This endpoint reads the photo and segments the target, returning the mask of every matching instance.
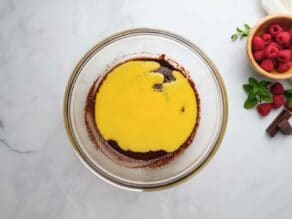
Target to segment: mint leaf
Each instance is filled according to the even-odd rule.
[[[252,90],[252,92],[256,94],[258,91],[258,89],[255,85]]]
[[[254,92],[254,90],[252,88],[248,94],[248,98],[256,98],[257,96],[257,92]]]
[[[258,86],[258,84],[257,80],[251,77],[248,79],[248,81],[251,86],[256,86],[254,87]]]
[[[259,84],[261,87],[266,87],[271,84],[271,82],[263,80],[264,81],[260,81]]]
[[[244,26],[246,30],[250,30],[251,28],[248,24],[244,24]]]
[[[237,32],[239,32],[240,33],[244,31],[242,30],[238,27],[236,28]]]
[[[241,37],[239,38],[242,39],[243,39],[243,38],[248,36],[248,33],[242,33]]]
[[[234,42],[238,37],[238,35],[237,34],[233,34],[231,37],[231,38]]]
[[[268,86],[271,82],[263,80],[264,81],[257,81],[255,78],[251,77],[248,80],[249,83],[243,85],[243,89],[247,92],[248,96],[245,102],[244,103],[244,107],[245,109],[249,109],[254,107],[260,102],[272,103],[273,99],[272,100],[272,96],[268,88]]]
[[[264,102],[268,103],[272,103],[273,101],[272,96],[270,95],[266,95],[268,96],[261,96],[261,100]]]
[[[252,86],[248,84],[244,84],[243,87],[244,90],[248,93],[252,88]]]
[[[292,89],[288,90],[285,90],[284,95],[288,102],[288,107],[292,107]]]
[[[238,39],[240,36],[240,40],[241,39],[248,36],[249,33],[251,28],[250,27],[248,24],[244,24],[244,31],[242,28],[236,27],[236,32],[238,33],[233,34],[231,37],[232,40],[234,41]]]
[[[258,99],[254,97],[255,98],[247,98],[247,99],[244,104],[244,108],[246,109],[250,109],[256,106],[258,102]]]
[[[258,90],[258,94],[261,96],[271,96],[268,90],[267,89],[259,88]]]
[[[288,99],[292,99],[292,89],[288,90],[286,90],[284,94],[285,98]]]
[[[287,100],[288,102],[288,106],[289,108],[292,107],[292,99]]]

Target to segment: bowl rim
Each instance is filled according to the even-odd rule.
[[[95,175],[110,184],[120,188],[132,191],[156,191],[172,187],[186,181],[203,169],[206,165],[214,156],[223,140],[226,131],[228,118],[228,98],[224,82],[219,72],[208,56],[197,46],[183,37],[171,32],[159,29],[145,28],[137,28],[133,29],[130,29],[116,33],[107,37],[92,47],[79,61],[75,67],[68,80],[64,94],[63,105],[63,112],[64,126],[72,147],[80,161]],[[219,86],[222,97],[223,108],[222,123],[218,136],[210,153],[202,162],[199,166],[186,175],[166,184],[147,187],[125,184],[115,180],[110,176],[98,169],[84,154],[80,149],[79,145],[74,135],[69,115],[70,95],[71,94],[74,82],[79,73],[94,54],[109,44],[115,41],[128,36],[136,35],[138,34],[153,34],[171,39],[183,44],[185,46],[192,51],[200,55],[203,60],[208,64],[215,76]]]
[[[292,22],[292,15],[286,14],[273,14],[275,15],[270,15],[265,17],[258,22],[251,30],[248,36],[246,43],[246,53],[249,60],[249,62],[252,68],[258,73],[266,77],[277,80],[282,80],[291,79],[292,77],[292,71],[290,72],[288,72],[276,74],[271,73],[264,70],[260,67],[254,59],[252,53],[252,47],[251,49],[252,40],[255,34],[259,28],[261,26],[265,23],[272,20],[279,19],[290,19]]]

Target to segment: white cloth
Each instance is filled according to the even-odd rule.
[[[268,14],[269,15],[280,13],[283,13],[292,15],[292,0],[262,0],[262,5],[264,9]]]

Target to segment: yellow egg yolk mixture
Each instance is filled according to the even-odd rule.
[[[180,72],[175,70],[172,72],[175,80],[170,82],[164,83],[164,77],[160,72],[153,72],[160,68],[160,63],[155,61],[143,60],[131,60],[119,65],[108,73],[102,82],[96,95],[95,110],[95,121],[98,129],[105,140],[112,140],[116,141],[120,148],[125,151],[129,150],[133,152],[145,152],[162,150],[168,152],[173,152],[179,148],[187,139],[191,134],[197,121],[198,111],[198,101],[194,90],[187,78]],[[155,90],[154,87],[158,84],[162,85],[162,90]]]

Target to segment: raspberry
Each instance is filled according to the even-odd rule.
[[[265,44],[263,40],[258,36],[255,36],[252,41],[252,49],[255,51],[263,50],[265,46]]]
[[[286,44],[283,44],[283,49],[290,49],[290,43]]]
[[[283,28],[278,24],[273,24],[268,28],[268,31],[274,38],[277,34],[278,33],[283,31]]]
[[[266,33],[265,33],[261,35],[262,40],[263,40],[265,45],[269,44],[271,41],[271,35]]]
[[[286,46],[290,44],[290,41],[291,37],[289,32],[281,32],[276,35],[276,40],[279,44],[283,45],[287,45]]]
[[[268,45],[265,50],[265,57],[270,58],[276,58],[278,55],[279,50],[276,46],[270,45]]]
[[[281,62],[278,64],[277,71],[277,72],[281,73],[285,72],[289,70],[291,65],[290,64],[289,62]]]
[[[265,51],[264,50],[260,50],[253,53],[254,58],[256,61],[260,61],[264,59],[264,55]]]
[[[285,104],[286,109],[290,111],[291,113],[292,111],[292,107],[289,107],[288,105],[288,101],[286,99],[284,106]]]
[[[281,95],[274,95],[273,98],[273,104],[272,102],[273,108],[274,108],[276,109],[282,106],[285,100],[285,98]]]
[[[291,51],[288,49],[283,49],[285,50],[280,50],[278,53],[278,61],[283,62],[289,62],[291,58]]]
[[[272,58],[273,65],[274,63],[274,67],[275,69],[278,65],[278,62],[276,58],[274,58],[273,60]]]
[[[261,63],[260,65],[262,69],[268,72],[270,72],[274,70],[274,64],[272,60],[270,59],[264,59]]]
[[[283,95],[284,93],[284,88],[282,84],[278,82],[274,83],[270,86],[270,92],[274,95]]]
[[[290,35],[290,39],[292,39],[292,29],[290,30],[289,31]]]
[[[278,48],[280,50],[284,49],[283,48],[281,45],[276,42],[271,42],[267,45],[270,46],[272,45]]]
[[[264,117],[265,116],[266,116],[271,112],[272,108],[273,107],[271,103],[262,103],[257,106],[257,110],[260,115]]]

